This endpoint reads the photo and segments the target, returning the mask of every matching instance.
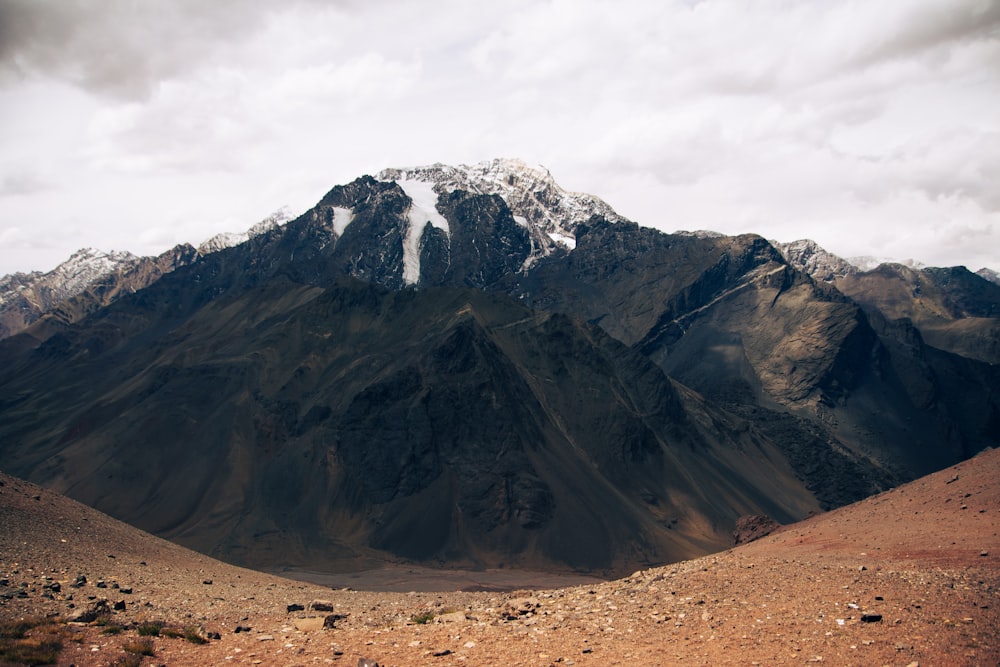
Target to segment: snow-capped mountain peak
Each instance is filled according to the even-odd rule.
[[[252,226],[244,232],[225,232],[214,235],[199,245],[198,250],[200,254],[209,254],[227,248],[239,245],[254,237],[264,234],[287,223],[294,217],[287,207],[282,207]]]
[[[0,307],[4,307],[19,298],[30,304],[29,308],[47,310],[62,300],[77,295],[111,274],[135,265],[140,258],[126,251],[117,251],[105,252],[92,248],[82,248],[71,255],[71,257],[49,272],[34,272],[30,274],[17,273],[0,278]]]
[[[827,251],[814,241],[807,238],[786,243],[771,242],[784,256],[791,265],[820,281],[831,282],[837,279],[857,272],[857,267],[850,262]]]
[[[1000,273],[991,269],[985,267],[976,272],[979,276],[993,283],[1000,285]]]
[[[460,189],[474,194],[500,196],[511,210],[516,220],[528,229],[532,238],[533,252],[525,263],[525,269],[539,257],[550,254],[558,244],[569,251],[575,247],[576,228],[596,214],[614,222],[625,220],[605,202],[594,195],[567,191],[557,184],[547,169],[541,166],[531,166],[521,160],[500,158],[469,165],[450,166],[438,163],[432,165],[404,168],[386,168],[375,177],[382,181],[394,181],[400,184],[412,199],[407,183],[429,183],[437,194],[446,194]],[[419,205],[426,209],[434,203],[423,200]]]
[[[883,264],[897,264],[916,270],[926,268],[926,265],[913,259],[909,259],[899,260],[885,257],[867,256],[857,256],[848,258],[849,262],[856,267],[858,271],[863,272],[871,271]]]

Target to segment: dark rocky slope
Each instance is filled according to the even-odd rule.
[[[679,395],[660,369],[601,331],[557,315],[538,314],[502,298],[467,289],[388,290],[347,280],[325,289],[279,280],[207,303],[183,323],[169,329],[170,281],[165,280],[38,347],[25,366],[2,378],[0,429],[5,465],[144,529],[230,560],[261,566],[343,567],[375,552],[451,564],[622,571],[641,563],[661,562],[724,547],[738,515],[763,512],[787,522],[818,506],[784,460],[778,447],[756,430]],[[873,474],[859,462],[851,474]]]
[[[906,319],[913,323],[930,346],[991,364],[1000,364],[1000,286],[962,267],[915,269],[897,264],[885,264],[872,271],[845,276],[835,281],[837,288],[864,307],[877,310],[890,320]]]

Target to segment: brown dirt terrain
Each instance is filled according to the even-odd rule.
[[[70,500],[14,478],[0,477],[0,623],[54,615],[55,623],[27,631],[25,642],[48,632],[63,642],[58,665],[124,665],[126,644],[136,651],[139,624],[161,621],[168,630],[219,634],[203,646],[178,637],[152,636],[152,655],[133,665],[357,665],[362,657],[383,665],[793,665],[1000,665],[1000,450],[993,450],[943,471],[847,507],[795,524],[750,544],[718,554],[640,572],[620,580],[557,589],[502,592],[378,592],[330,588],[288,580],[227,565],[147,535]],[[69,622],[101,601],[125,604],[91,622]],[[320,628],[327,617],[334,628]]]

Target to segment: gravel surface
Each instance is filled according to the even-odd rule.
[[[628,578],[556,589],[500,592],[385,592],[339,589],[293,581],[227,565],[150,536],[67,499],[20,480],[0,474],[0,622],[51,615],[55,621],[27,633],[29,638],[47,632],[62,639],[58,665],[111,665],[135,651],[140,629],[164,626],[141,665],[357,665],[364,660],[383,665],[811,665],[999,665],[1000,650],[1000,449],[896,489],[788,527],[756,541],[716,555],[634,573]],[[186,633],[210,639],[204,645],[168,635]]]

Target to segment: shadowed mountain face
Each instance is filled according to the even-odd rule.
[[[518,276],[513,291],[534,307],[569,312],[596,323],[661,366],[669,375],[731,411],[751,418],[760,429],[778,428],[778,442],[802,441],[784,430],[792,419],[832,447],[875,459],[904,477],[928,472],[999,441],[996,421],[999,379],[998,368],[953,355],[934,353],[901,324],[889,326],[877,312],[870,315],[833,287],[818,283],[789,265],[769,243],[757,236],[703,238],[663,234],[631,224],[598,222],[578,232],[576,249],[569,255],[550,258],[527,276]],[[814,480],[816,488],[837,487],[837,482]],[[976,417],[961,405],[977,405]]]
[[[666,235],[625,221],[597,218],[558,225],[538,207],[583,211],[600,206],[545,186],[545,197],[516,197],[534,217],[513,211],[503,195],[362,178],[334,189],[302,217],[184,266],[76,323],[51,318],[0,344],[0,455],[8,471],[46,484],[152,532],[243,564],[330,568],[387,557],[461,565],[624,571],[639,565],[683,558],[726,546],[738,516],[765,513],[781,521],[855,500],[910,476],[946,465],[1000,440],[997,367],[927,347],[907,323],[886,319],[795,269],[763,238]]]
[[[675,559],[725,545],[731,524],[742,514],[764,512],[788,521],[818,507],[773,443],[749,428],[681,396],[658,367],[598,329],[558,315],[545,315],[475,290],[435,289],[394,292],[347,280],[325,289],[279,280],[210,302],[172,331],[141,317],[125,301],[37,350],[15,377],[5,377],[0,429],[5,447],[5,464],[152,532],[218,555],[249,564],[325,567],[378,550],[406,558],[468,564],[624,570],[639,563]],[[144,293],[146,312],[161,315],[174,297],[163,281]],[[118,336],[94,340],[111,327]],[[852,472],[870,474],[858,463]]]
[[[918,328],[925,341],[936,348],[991,364],[1000,364],[1000,286],[972,273],[963,267],[913,269],[899,264],[885,264],[872,271],[845,276],[836,281],[837,288],[863,306],[877,310],[890,319],[908,319]]]

